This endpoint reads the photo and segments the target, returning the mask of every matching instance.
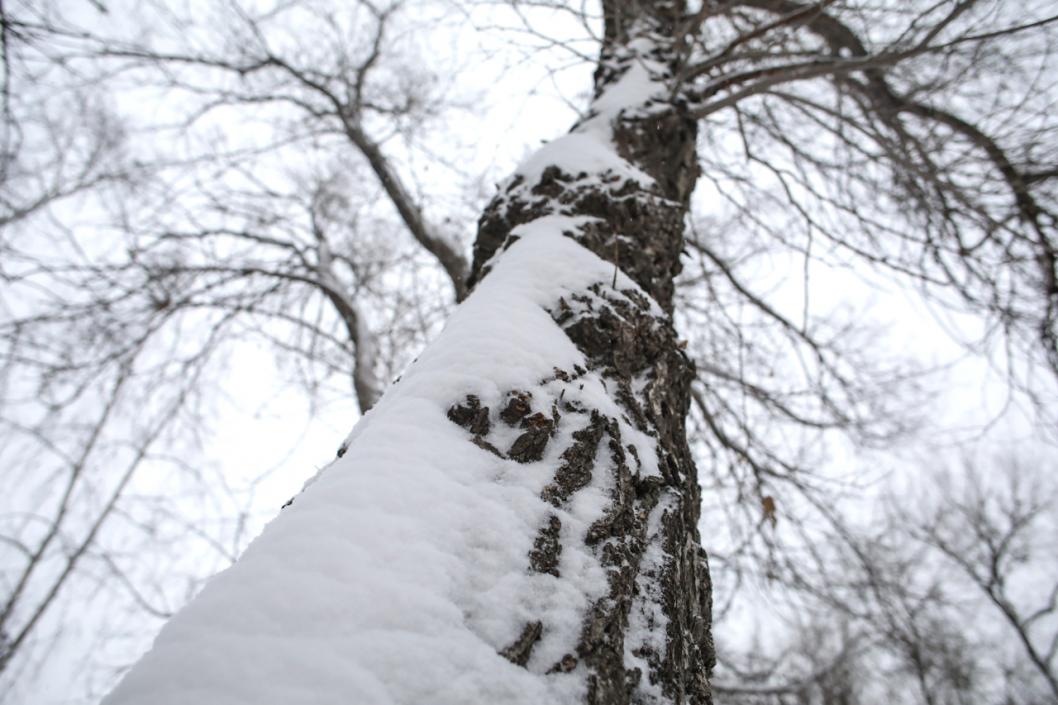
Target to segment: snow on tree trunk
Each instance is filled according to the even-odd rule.
[[[230,569],[218,577],[164,629],[153,647],[105,703],[152,703],[708,703],[711,653],[709,574],[698,534],[699,488],[684,429],[692,370],[671,325],[673,278],[679,270],[684,217],[697,172],[694,121],[685,116],[667,81],[676,67],[672,37],[683,3],[616,1],[606,4],[606,36],[590,116],[528,160],[504,186],[482,216],[470,283],[475,287],[438,338],[349,435],[341,458],[321,472]]]

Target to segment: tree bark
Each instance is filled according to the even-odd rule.
[[[669,86],[679,67],[676,31],[683,16],[683,3],[606,1],[605,41],[595,76],[595,100],[589,114],[571,133],[609,128],[617,155],[652,177],[650,183],[616,177],[611,171],[570,173],[549,165],[533,183],[517,175],[488,206],[480,221],[470,281],[472,285],[488,274],[490,261],[518,238],[511,230],[550,215],[585,217],[584,226],[564,233],[621,271],[642,288],[619,290],[607,281],[556,302],[549,313],[589,362],[585,370],[558,370],[565,383],[554,398],[529,402],[525,393],[514,389],[499,417],[507,424],[520,423],[526,430],[507,455],[528,462],[540,457],[559,420],[580,425],[542,498],[560,508],[597,473],[612,473],[614,489],[605,519],[594,524],[584,539],[608,571],[610,593],[592,607],[566,665],[578,658],[589,670],[587,702],[605,704],[653,702],[710,703],[708,678],[715,661],[711,637],[711,582],[698,531],[700,496],[696,470],[687,443],[685,425],[694,367],[681,348],[672,324],[674,280],[680,269],[685,217],[698,172],[695,148],[697,125],[680,98],[648,95],[644,104],[630,102],[615,109],[604,105],[632,69],[645,69],[657,83]],[[601,375],[625,414],[619,417],[560,400],[576,399],[577,382],[586,372]],[[529,562],[531,570],[559,575],[554,567],[562,550],[559,519],[553,513],[539,530]],[[621,443],[629,425],[655,438],[658,475],[646,474],[633,446]],[[488,424],[473,426],[465,404],[451,409],[449,417],[471,430],[477,442],[488,445]],[[524,662],[531,643],[514,645],[512,660]],[[542,429],[533,426],[532,417],[556,408]],[[663,634],[654,633],[656,610],[665,616]],[[521,642],[540,632],[540,623],[529,623]],[[478,418],[495,416],[493,410],[480,409]],[[658,312],[642,294],[646,293],[662,308]]]

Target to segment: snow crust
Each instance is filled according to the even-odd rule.
[[[569,369],[585,360],[545,310],[561,296],[613,278],[613,267],[561,234],[579,224],[575,218],[548,217],[517,229],[520,238],[498,261],[495,270],[457,310],[438,339],[354,429],[345,455],[325,469],[266,529],[233,567],[213,579],[190,605],[167,624],[152,649],[104,702],[108,705],[143,704],[277,705],[295,703],[459,703],[573,703],[582,699],[585,686],[581,667],[568,674],[541,675],[575,644],[586,609],[607,590],[605,574],[583,542],[584,533],[606,506],[610,474],[603,471],[562,511],[539,499],[575,426],[563,427],[541,462],[525,465],[502,459],[468,442],[468,432],[445,418],[448,407],[474,392],[492,409],[510,389],[530,389],[543,396],[556,365]],[[562,520],[561,580],[526,570],[532,539],[551,511]],[[541,620],[547,627],[526,669],[512,664],[496,653],[516,639],[527,622]],[[607,413],[620,414],[600,379],[587,375],[581,400]],[[654,457],[648,438],[629,436],[647,460]],[[619,288],[636,286],[621,275]]]
[[[627,47],[630,60],[628,67],[618,80],[606,87],[602,93],[592,103],[592,113],[597,115],[609,125],[621,113],[647,110],[652,103],[660,103],[666,100],[668,90],[664,78],[668,72],[663,63],[649,58],[655,47],[653,42],[647,37],[640,37],[631,41]]]
[[[618,79],[606,87],[593,101],[587,118],[579,123],[569,134],[551,141],[537,150],[517,168],[512,179],[521,177],[525,188],[539,183],[545,169],[553,166],[575,177],[586,176],[594,181],[604,176],[612,182],[634,181],[646,188],[655,183],[652,177],[618,154],[612,139],[614,123],[623,116],[648,113],[654,105],[662,106],[669,92],[666,83],[667,69],[662,63],[649,58],[654,48],[653,42],[647,37],[641,37],[630,42],[623,60],[627,62],[627,67]]]
[[[543,146],[518,167],[515,174],[523,177],[529,185],[538,183],[545,169],[554,166],[571,175],[586,174],[607,174],[619,177],[622,181],[631,180],[647,186],[653,183],[652,177],[619,156],[607,136],[594,130],[585,132],[573,132],[554,140]]]

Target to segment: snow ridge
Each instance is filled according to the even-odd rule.
[[[584,684],[576,673],[535,676],[561,657],[562,644],[575,643],[584,610],[607,590],[605,575],[588,551],[563,550],[560,582],[547,575],[525,575],[533,532],[552,508],[539,497],[557,458],[542,458],[537,472],[468,443],[465,431],[446,419],[445,409],[470,391],[495,406],[506,389],[537,389],[558,365],[571,369],[585,361],[546,311],[556,298],[613,277],[613,267],[562,234],[579,223],[556,215],[517,229],[521,239],[508,249],[495,268],[451,318],[443,333],[351,433],[345,454],[327,468],[267,528],[235,565],[212,580],[195,600],[165,626],[152,649],[104,703],[170,705],[200,702],[218,705],[313,703],[570,703],[582,701]],[[584,546],[583,534],[597,517],[608,488],[602,485],[582,490],[562,517],[566,547]],[[569,629],[547,633],[535,649],[527,671],[498,654],[532,618]],[[586,379],[585,401],[618,414],[601,380]],[[634,288],[632,281],[620,277],[620,287]]]

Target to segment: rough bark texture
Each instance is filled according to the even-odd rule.
[[[655,179],[650,185],[609,174],[565,173],[555,166],[545,169],[535,184],[516,176],[492,202],[480,220],[470,284],[487,275],[489,259],[513,243],[513,228],[548,215],[589,216],[593,219],[565,234],[616,266],[659,304],[632,288],[617,289],[608,281],[554,302],[550,313],[587,360],[587,369],[555,370],[560,390],[554,398],[544,399],[512,389],[499,409],[491,412],[472,396],[453,404],[448,417],[472,433],[475,442],[501,456],[529,464],[540,460],[557,437],[567,444],[541,498],[560,510],[599,473],[609,473],[610,506],[583,538],[608,572],[609,592],[585,614],[579,640],[549,672],[568,672],[582,666],[587,670],[587,702],[602,704],[663,702],[710,703],[709,676],[714,660],[710,631],[711,591],[706,558],[698,540],[699,486],[684,431],[693,366],[683,353],[671,322],[674,276],[679,272],[686,208],[698,173],[695,155],[696,122],[686,115],[678,96],[668,101],[653,101],[648,110],[623,111],[611,121],[613,142],[619,155]],[[673,37],[684,3],[606,1],[606,40],[596,77],[597,98],[636,62],[647,59],[675,74],[678,62]],[[554,514],[539,529],[526,563],[528,570],[562,579],[558,566],[562,549],[560,519]],[[578,381],[585,375],[598,375],[624,412],[616,417],[586,406],[578,397]],[[529,623],[520,637],[501,653],[523,666],[547,624]],[[658,472],[647,473],[635,447],[622,439],[633,428],[654,439]],[[505,452],[487,439],[494,421],[523,431]],[[650,56],[641,56],[643,44],[629,45],[643,35],[650,37]],[[665,635],[661,641],[644,637],[654,628]]]

